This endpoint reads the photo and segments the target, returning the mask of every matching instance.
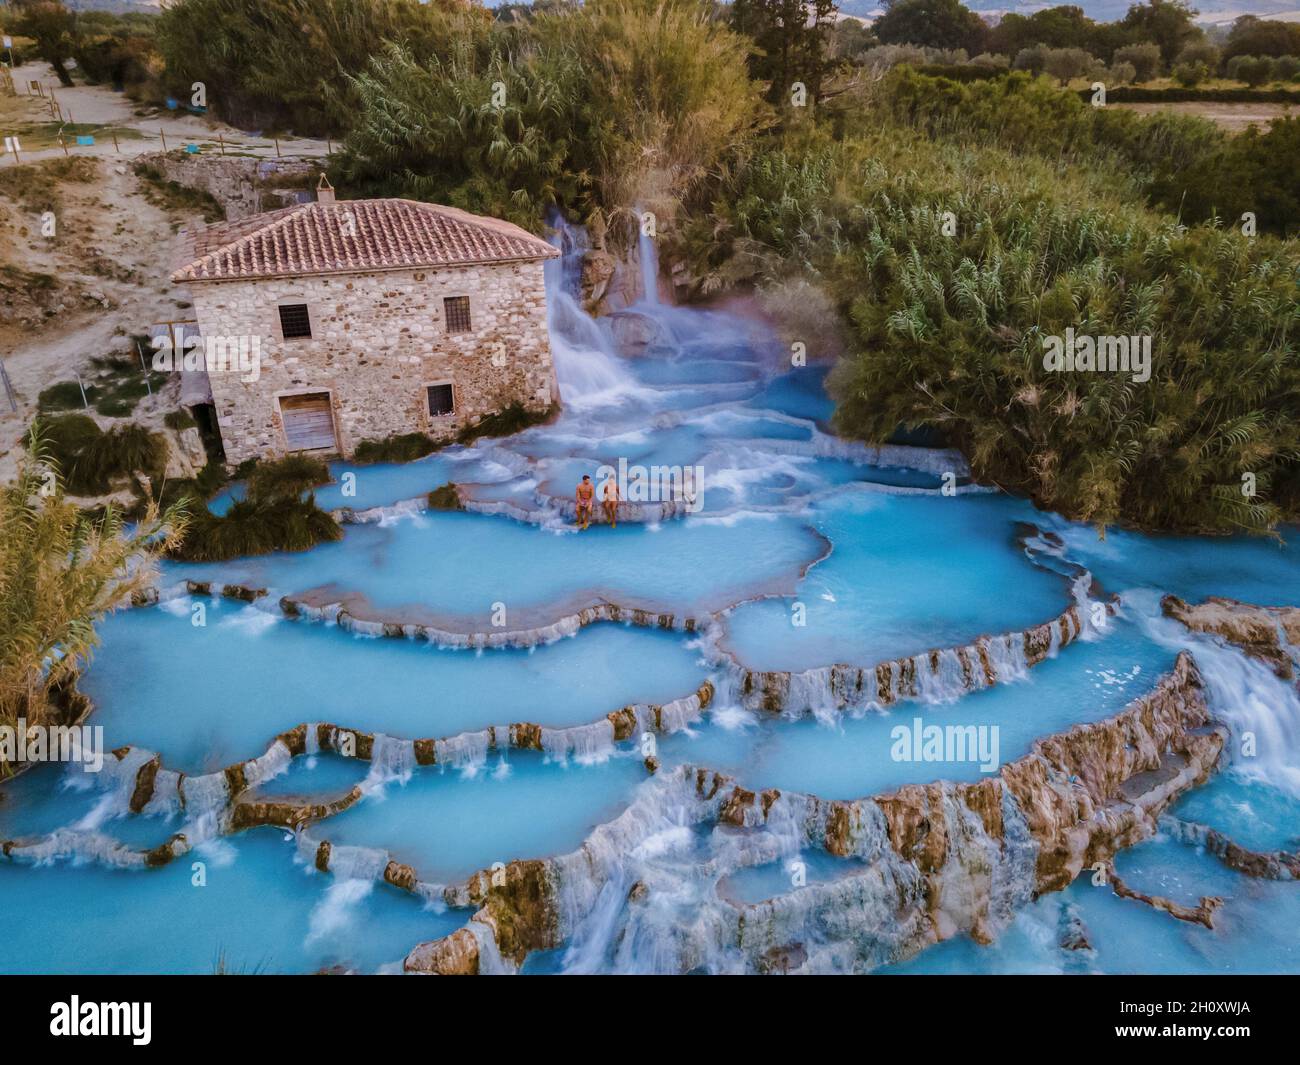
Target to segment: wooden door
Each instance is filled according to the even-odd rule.
[[[281,397],[280,402],[282,418],[287,445],[291,451],[304,450],[322,450],[337,451],[337,447],[331,401],[328,393],[314,393]]]

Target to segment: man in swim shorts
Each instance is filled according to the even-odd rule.
[[[575,492],[576,510],[576,521],[580,528],[586,530],[593,514],[595,487],[589,475],[584,475]]]
[[[610,524],[612,528],[616,528],[619,502],[619,492],[616,479],[611,476],[605,481],[602,491],[603,509],[606,521]]]

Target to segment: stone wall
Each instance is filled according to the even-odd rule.
[[[260,376],[253,382],[233,370],[209,374],[227,461],[284,453],[287,448],[280,417],[279,396],[307,392],[330,392],[340,454],[348,457],[360,441],[417,431],[447,441],[461,429],[515,401],[532,411],[545,410],[558,396],[548,338],[542,261],[249,281],[193,283],[188,287],[204,337],[258,337],[260,342]],[[306,303],[311,311],[312,339],[281,339],[278,306],[284,303]],[[443,298],[469,296],[472,332],[448,335],[445,327]],[[456,410],[450,416],[430,417],[424,386],[451,382]]]
[[[291,159],[262,159],[185,153],[174,151],[149,153],[137,157],[137,162],[154,168],[167,180],[208,193],[223,207],[228,220],[238,220],[296,203],[294,189],[309,190],[322,167],[320,162]]]

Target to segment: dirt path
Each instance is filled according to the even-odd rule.
[[[1298,109],[1288,104],[1278,103],[1213,103],[1191,102],[1151,103],[1130,103],[1118,102],[1109,106],[1133,110],[1143,114],[1165,111],[1207,118],[1232,133],[1238,133],[1253,125],[1263,128],[1273,119],[1298,113]]]
[[[128,157],[161,150],[165,138],[168,150],[194,144],[204,153],[222,151],[219,134],[227,153],[273,158],[278,154],[275,138],[250,135],[207,115],[194,115],[185,110],[143,109],[125,95],[103,86],[77,84],[72,88],[61,87],[47,64],[28,63],[15,72],[15,82],[24,90],[16,97],[0,96],[0,132],[7,136],[17,131],[22,141],[21,160],[27,162],[65,154],[55,139],[60,124],[50,109],[49,97],[52,93],[64,120],[68,153]],[[325,140],[281,137],[278,152],[285,157],[325,157],[331,145]],[[25,93],[29,80],[40,81],[47,97]],[[95,137],[94,145],[76,145],[76,135],[82,132]],[[4,154],[0,166],[16,165],[13,154]],[[116,149],[111,137],[118,130]],[[103,127],[98,131],[84,129],[90,126]]]

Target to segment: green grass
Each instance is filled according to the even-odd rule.
[[[498,437],[509,436],[548,421],[555,416],[557,409],[554,405],[543,411],[530,411],[517,402],[512,402],[501,410],[485,417],[474,425],[465,427],[457,436],[457,443],[467,444],[484,437]]]
[[[323,460],[297,452],[275,460],[250,460],[236,469],[235,477],[246,481],[246,498],[234,503],[224,515],[215,515],[205,506],[194,516],[180,545],[171,554],[185,561],[220,561],[281,551],[303,551],[321,543],[340,539],[343,531],[331,516],[317,507],[313,496],[303,494],[331,479],[328,468]],[[222,466],[210,463],[197,478],[165,487],[165,498],[191,497],[206,501],[228,482]]]
[[[272,501],[248,499],[234,503],[225,515],[218,516],[205,509],[193,518],[182,542],[173,552],[173,557],[187,561],[221,561],[282,551],[303,551],[322,543],[341,539],[343,531],[330,515],[319,509],[312,499],[281,498]]]
[[[353,459],[356,464],[391,463],[409,462],[427,456],[440,447],[422,433],[409,433],[376,440],[362,440],[355,449]]]
[[[155,392],[165,384],[165,375],[151,371],[146,375],[137,362],[129,356],[116,357],[92,358],[92,371],[81,378],[85,388],[85,398],[99,414],[109,417],[125,417],[131,414],[140,400],[150,393],[151,387]],[[43,413],[83,410],[82,387],[74,380],[58,382],[42,391],[38,398],[38,409]]]
[[[157,484],[154,495],[162,510],[182,500],[188,500],[192,505],[188,508],[193,513],[201,508],[195,504],[205,504],[230,482],[223,466],[218,462],[208,462],[194,478],[169,478]],[[142,494],[141,503],[145,502]]]
[[[38,415],[37,422],[41,435],[46,441],[49,455],[58,468],[68,492],[74,495],[103,495],[139,473],[158,481],[165,470],[168,446],[162,436],[134,423],[116,426],[105,432],[89,416],[82,414],[65,414],[56,416]]]
[[[317,486],[328,483],[331,477],[327,464],[321,459],[301,453],[293,453],[278,459],[259,461],[253,464],[245,473],[248,500],[271,503],[287,500],[298,500],[304,493]]]

